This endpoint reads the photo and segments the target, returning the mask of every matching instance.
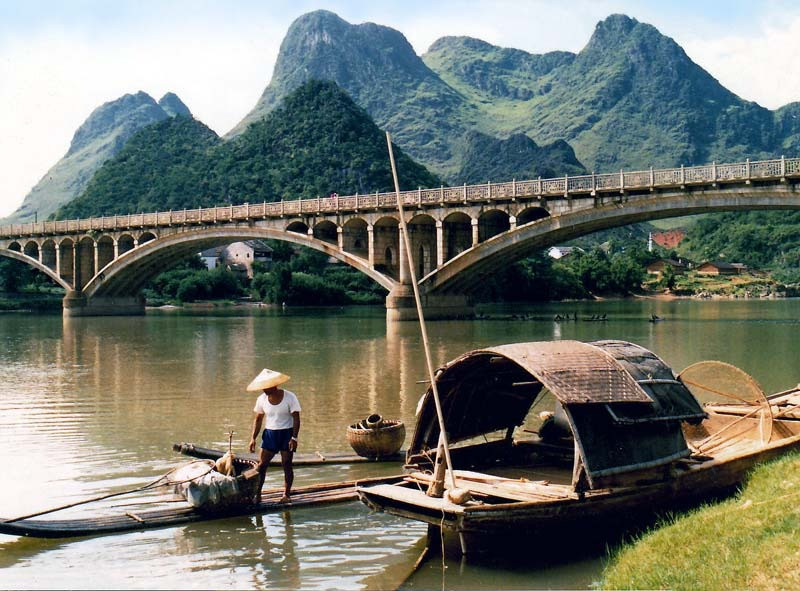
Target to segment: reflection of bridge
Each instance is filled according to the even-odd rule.
[[[643,221],[713,211],[756,209],[800,209],[800,158],[580,176],[409,191],[402,194],[420,288],[431,317],[468,312],[468,294],[491,270],[520,259],[535,250],[599,230]],[[142,314],[145,304],[138,294],[146,282],[181,259],[208,247],[251,238],[272,238],[314,248],[359,269],[389,290],[387,305],[390,320],[414,316],[406,251],[401,247],[399,217],[394,193],[311,199],[4,226],[0,228],[0,255],[20,260],[43,272],[68,291],[64,301],[64,315]]]

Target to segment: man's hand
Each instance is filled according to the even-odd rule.
[[[256,443],[255,438],[251,438],[248,448],[251,453],[254,453],[255,451]]]
[[[294,453],[297,449],[298,444],[297,440],[293,438],[289,441],[288,446],[289,451]]]

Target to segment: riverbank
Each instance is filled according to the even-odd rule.
[[[800,550],[797,543],[800,515],[800,453],[795,453],[755,469],[741,493],[724,502],[700,508],[644,535],[638,540],[615,551],[603,574],[601,589],[619,589],[727,590],[734,589],[764,590],[800,588]]]
[[[60,313],[62,309],[63,294],[31,293],[17,293],[11,294],[5,293],[0,295],[0,312],[25,312],[48,313]]]
[[[794,285],[785,285],[777,281],[767,274],[755,272],[747,272],[731,275],[714,275],[700,274],[695,271],[690,271],[684,274],[675,275],[670,287],[666,289],[660,276],[652,276],[642,284],[642,288],[650,293],[670,295],[677,297],[690,297],[704,299],[769,299],[787,297],[797,297],[800,293],[800,286]]]

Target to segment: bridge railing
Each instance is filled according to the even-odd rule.
[[[400,194],[405,206],[414,206],[506,200],[519,197],[560,198],[576,195],[607,192],[679,187],[724,182],[777,179],[800,175],[800,158],[785,158],[778,159],[663,169],[656,169],[529,180],[405,191]],[[372,209],[397,209],[395,192],[345,196],[332,196],[298,200],[283,200],[269,203],[233,205],[162,212],[116,215],[74,220],[48,221],[0,226],[0,237],[91,232],[135,228],[220,222],[321,213],[349,212]]]

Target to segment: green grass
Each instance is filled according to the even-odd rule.
[[[725,591],[735,589],[761,590],[800,589],[800,453],[793,453],[771,463],[760,466],[753,472],[744,489],[735,497],[722,503],[702,507],[643,535],[640,539],[615,551],[604,571],[600,586],[604,589],[657,589]]]

